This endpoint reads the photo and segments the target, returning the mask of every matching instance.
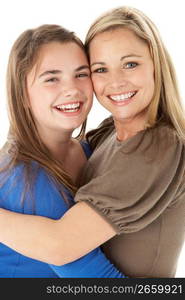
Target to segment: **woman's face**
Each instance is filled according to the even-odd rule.
[[[146,111],[152,99],[154,92],[154,68],[152,59],[147,44],[137,37],[132,31],[122,28],[121,28],[101,33],[94,37],[90,44],[90,62],[94,89],[96,96],[99,101],[106,109],[112,113],[114,120],[121,121],[130,121],[139,119],[145,120],[146,116]]]
[[[62,129],[72,131],[80,126],[86,118],[92,105],[92,86],[89,67],[87,59],[82,49],[76,44],[72,42],[63,44],[58,42],[53,42],[43,46],[39,52],[38,60],[36,64],[27,76],[27,87],[31,109],[37,125],[40,134],[48,132],[54,133],[59,132],[60,134]]]

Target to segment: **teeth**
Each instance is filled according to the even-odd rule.
[[[57,109],[63,110],[67,110],[68,112],[72,112],[77,110],[80,106],[80,105],[79,101],[78,103],[69,104],[63,105],[65,104],[56,106]]]
[[[128,92],[130,93],[118,95],[110,96],[111,99],[115,101],[122,101],[128,99],[137,93],[135,92]]]
[[[78,110],[79,109],[69,109],[64,111],[70,112],[74,112]]]

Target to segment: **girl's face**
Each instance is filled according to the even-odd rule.
[[[154,68],[153,63],[148,46],[131,31],[123,28],[113,30],[101,33],[94,37],[90,44],[90,62],[94,89],[96,96],[99,101],[107,110],[111,112],[115,121],[129,121],[141,119],[144,121],[146,117],[146,111],[152,99],[154,92]]]
[[[76,44],[72,42],[63,44],[58,42],[51,42],[51,43],[44,45],[39,52],[38,60],[36,64],[27,76],[27,87],[31,109],[37,125],[40,134],[51,133],[51,134],[59,132],[61,135],[61,130],[72,131],[80,126],[86,118],[92,105],[92,86],[88,62],[83,50]]]

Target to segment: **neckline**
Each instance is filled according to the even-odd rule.
[[[139,138],[146,130],[147,129],[144,129],[137,132],[137,133],[129,138],[125,139],[126,140],[121,141],[117,139],[116,130],[114,130],[114,138],[116,145],[120,147],[121,146],[127,145],[128,144],[134,140],[135,139]]]

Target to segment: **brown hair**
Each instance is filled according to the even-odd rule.
[[[8,139],[1,152],[6,154],[5,151],[9,153],[9,158],[7,164],[1,168],[1,171],[12,170],[10,169],[19,163],[23,163],[27,178],[30,182],[30,174],[32,174],[33,168],[30,168],[32,161],[36,161],[38,165],[43,167],[60,186],[65,185],[73,194],[76,190],[76,187],[67,173],[62,169],[62,164],[53,157],[40,138],[33,116],[28,104],[28,97],[26,85],[26,81],[28,73],[33,67],[37,61],[40,48],[44,45],[53,42],[67,43],[71,42],[76,43],[84,52],[84,46],[78,37],[72,32],[58,25],[43,25],[34,29],[30,29],[23,32],[15,42],[10,53],[7,72],[7,89],[8,107],[10,126]],[[86,121],[85,121],[77,138],[80,139],[84,136]]]

